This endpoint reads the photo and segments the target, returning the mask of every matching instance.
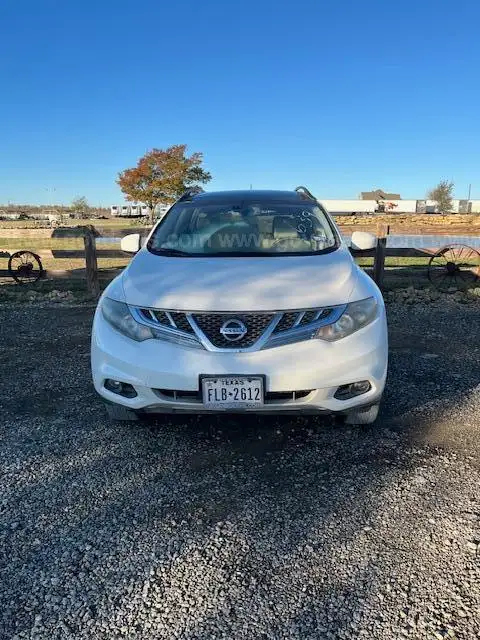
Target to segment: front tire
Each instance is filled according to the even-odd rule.
[[[137,412],[121,405],[117,404],[109,403],[105,403],[105,407],[107,414],[108,418],[112,421],[131,422],[139,420],[139,416]]]
[[[380,404],[378,403],[365,409],[361,409],[350,412],[345,416],[344,423],[348,425],[366,425],[374,423],[376,421],[379,411]]]

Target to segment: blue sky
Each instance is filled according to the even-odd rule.
[[[457,197],[465,197],[470,182],[473,197],[480,198],[480,99],[478,30],[480,22],[480,3],[475,0],[344,0],[201,0],[166,2],[162,0],[0,0],[0,203],[70,202],[76,195],[85,195],[92,204],[108,204],[123,200],[114,180],[119,171],[134,164],[147,149],[181,143],[204,153],[205,165],[215,176],[208,188],[292,188],[301,182],[322,198],[352,198],[362,190],[379,187],[400,192],[404,198],[420,197],[442,178],[454,179]]]

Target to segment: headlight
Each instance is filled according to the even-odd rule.
[[[314,337],[329,341],[336,341],[349,335],[372,322],[377,316],[377,302],[374,296],[366,299],[348,304],[342,316],[334,323],[320,327]]]
[[[101,310],[106,321],[118,331],[124,335],[136,341],[143,341],[154,337],[152,330],[148,327],[136,322],[126,304],[104,297],[101,303]]]

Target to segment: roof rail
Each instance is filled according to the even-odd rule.
[[[177,201],[178,202],[185,201],[183,200],[191,199],[193,196],[204,192],[203,188],[199,186],[194,186],[183,193]]]
[[[308,198],[312,200],[317,201],[317,200],[309,190],[304,186],[299,186],[295,188],[295,192],[305,195]]]

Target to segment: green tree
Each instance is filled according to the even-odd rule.
[[[435,202],[440,213],[444,213],[444,214],[452,212],[453,208],[453,196],[454,182],[446,180],[441,180],[436,187],[427,192],[427,198]]]
[[[188,189],[199,184],[206,183],[211,180],[211,174],[202,168],[203,154],[196,152],[190,156],[186,155],[187,146],[183,144],[172,146],[166,149],[153,149],[140,158],[135,167],[126,169],[119,174],[117,182],[129,202],[141,202],[150,208],[150,220],[153,224],[155,207],[161,203],[167,204],[172,203]]]
[[[87,200],[85,196],[78,196],[72,201],[71,205],[71,209],[75,215],[81,218],[88,218],[90,214],[90,207]]]

